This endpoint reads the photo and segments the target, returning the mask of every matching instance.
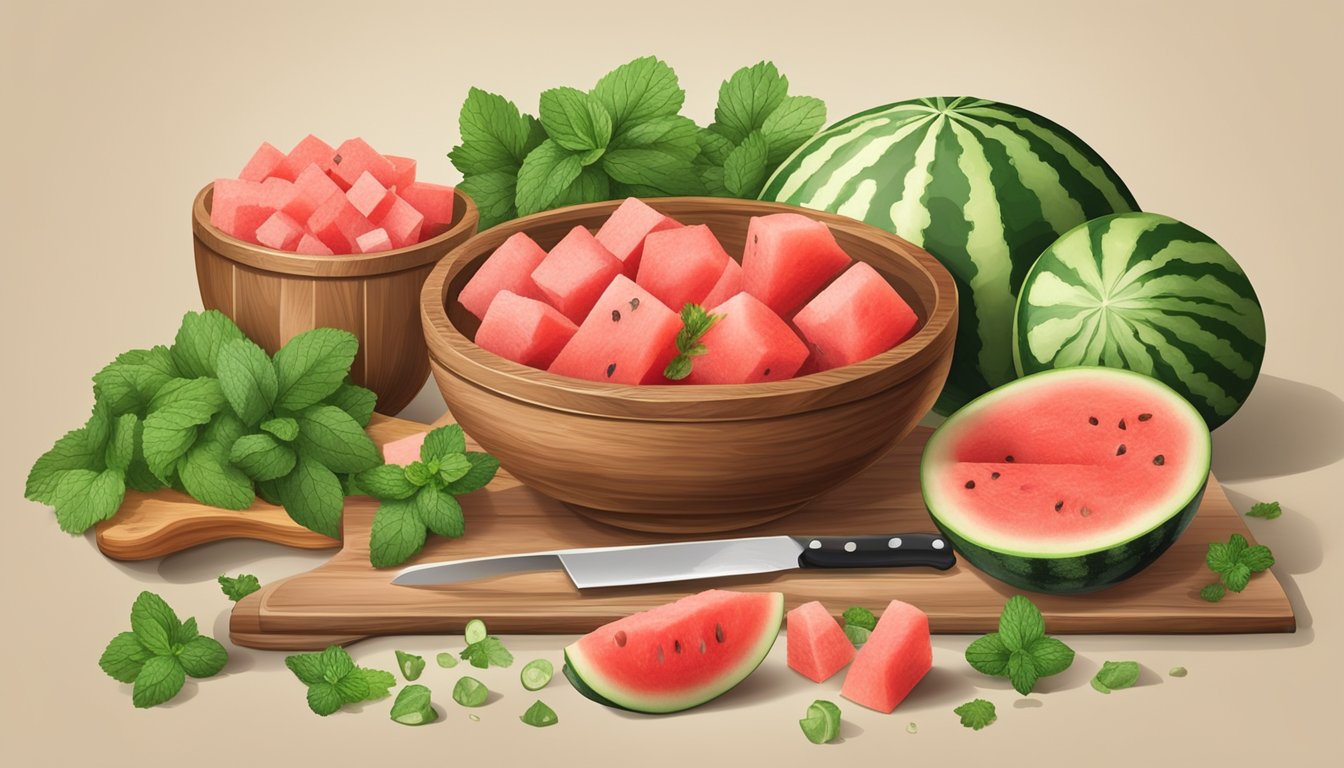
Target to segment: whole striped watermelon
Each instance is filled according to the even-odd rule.
[[[1159,379],[1191,401],[1212,430],[1232,416],[1251,393],[1263,359],[1266,334],[1263,313],[1249,279],[1227,251],[1201,232],[1174,219],[1151,213],[1127,213],[1101,217],[1071,230],[1044,251],[1023,282],[1015,320],[1015,365],[1021,374],[1081,365],[1127,368]]]
[[[960,315],[956,351],[947,384],[935,408],[945,415],[985,391],[1014,379],[1012,320],[1017,293],[1025,274],[1043,250],[1061,234],[1093,217],[1138,209],[1124,184],[1098,154],[1066,129],[1028,110],[975,97],[915,99],[872,109],[837,122],[800,147],[775,171],[760,197],[850,216],[895,233],[933,253],[958,281]]]

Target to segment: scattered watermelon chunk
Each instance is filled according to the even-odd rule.
[[[277,250],[288,251],[293,251],[305,233],[303,226],[282,211],[275,211],[257,228],[255,237],[258,244]]]
[[[332,255],[335,253],[320,240],[310,233],[305,232],[301,237],[294,249],[295,253],[311,255]]]
[[[890,349],[913,334],[918,323],[915,313],[890,284],[868,264],[859,262],[834,281],[806,305],[793,319],[810,347],[818,370],[827,370],[867,359]]]
[[[333,195],[342,194],[340,187],[316,164],[310,164],[298,174],[293,183],[293,193],[288,201],[281,209],[295,221],[306,222],[321,204]]]
[[[731,259],[708,227],[704,225],[694,225],[651,232],[645,239],[636,282],[658,298],[671,309],[680,310],[686,303],[702,303],[723,274]]]
[[[829,678],[852,661],[856,654],[854,646],[841,627],[820,602],[811,601],[789,611],[786,618],[787,634],[787,663],[789,667],[815,682],[821,682]]]
[[[894,599],[883,613],[876,627],[857,655],[843,682],[841,695],[863,706],[886,713],[893,711],[932,667],[932,648],[928,616],[918,608]]]
[[[554,308],[540,301],[520,296],[508,290],[502,290],[494,297],[475,336],[475,343],[488,351],[518,363],[544,369],[552,363],[561,350],[577,331],[577,327]]]
[[[366,171],[360,175],[345,193],[353,206],[363,215],[373,221],[380,220],[391,207],[395,198],[395,194],[381,183],[370,173]]]
[[[676,354],[675,338],[682,325],[679,315],[665,306],[654,296],[623,275],[616,274],[575,334],[548,369],[552,373],[596,381],[629,384],[663,382],[663,370]]]
[[[286,159],[286,155],[273,145],[267,142],[263,142],[252,156],[237,177],[241,180],[260,182],[270,176],[274,175]]]
[[[357,251],[356,241],[358,237],[375,228],[370,221],[356,210],[344,194],[337,194],[329,198],[314,212],[307,223],[309,231],[319,239],[336,254],[349,254]]]
[[[329,145],[315,136],[310,134],[300,141],[288,154],[285,159],[272,175],[291,181],[297,180],[300,173],[310,165],[316,164],[320,170],[325,173],[330,170],[335,150]]]
[[[689,384],[734,384],[784,380],[791,377],[808,357],[808,349],[783,320],[756,298],[745,292],[708,311],[720,318],[701,339],[708,351],[694,358],[691,372],[684,381]]]
[[[637,198],[629,197],[610,215],[595,236],[623,265],[622,273],[634,280],[638,274],[646,236],[653,232],[681,227],[680,223],[660,213]]]
[[[506,290],[522,297],[543,300],[545,296],[533,281],[531,274],[548,255],[525,233],[519,232],[509,237],[491,254],[459,293],[458,300],[469,311],[477,317],[483,319],[496,295]]]
[[[213,189],[210,215],[212,224],[230,236],[249,242],[255,242],[256,231],[276,209],[271,203],[277,197],[262,183],[230,179],[217,179]]]
[[[383,155],[392,165],[396,174],[393,181],[393,186],[400,189],[416,181],[416,161],[412,158],[390,155]]]
[[[555,246],[532,272],[532,280],[549,302],[573,322],[582,323],[595,303],[615,277],[621,273],[621,263],[582,225],[575,227]]]
[[[394,194],[392,202],[383,216],[374,222],[387,231],[395,248],[401,248],[418,243],[424,220],[424,216],[406,201]]]
[[[374,253],[386,251],[392,249],[391,241],[386,231],[381,228],[375,228],[356,237],[355,243],[357,251],[361,253]]]
[[[826,224],[796,213],[781,213],[750,218],[742,264],[745,290],[758,298],[782,317],[790,316],[831,279],[851,263],[851,259],[838,245]]]
[[[351,188],[362,173],[368,172],[381,184],[385,187],[394,185],[398,175],[396,169],[390,161],[375,150],[361,138],[356,137],[345,141],[336,149],[332,158],[330,172],[335,180],[345,189]]]
[[[428,432],[420,432],[382,445],[382,452],[385,463],[403,466],[408,466],[413,463],[421,460],[421,448],[427,436]]]
[[[424,216],[422,237],[427,239],[437,236],[451,227],[453,222],[455,193],[453,187],[439,185],[422,182],[415,182],[403,187],[398,187],[397,193]]]
[[[738,262],[730,258],[718,280],[708,294],[703,299],[703,306],[710,307],[715,307],[743,291],[742,269]]]

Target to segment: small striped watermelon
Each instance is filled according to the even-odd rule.
[[[1125,368],[1156,377],[1181,394],[1198,409],[1211,430],[1234,415],[1253,389],[1263,359],[1266,335],[1263,313],[1248,278],[1227,251],[1203,233],[1174,219],[1151,213],[1124,213],[1098,218],[1069,231],[1045,251],[1024,279],[1016,311],[1014,357],[1019,374],[1082,365]]]
[[[1069,229],[1101,215],[1137,210],[1137,204],[1122,181],[1096,152],[1068,130],[1028,110],[982,98],[922,98],[879,107],[842,120],[808,141],[780,165],[763,190],[761,198],[848,215],[894,233],[928,250],[946,266],[958,282],[960,315],[956,352],[947,384],[935,408],[944,415],[991,388],[1014,379],[1012,321],[1017,292],[1025,274],[1044,248]]]

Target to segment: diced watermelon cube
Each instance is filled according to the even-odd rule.
[[[295,253],[310,255],[333,255],[333,251],[320,240],[310,233],[305,232],[301,237],[294,249]]]
[[[336,254],[349,254],[357,251],[356,239],[376,227],[370,221],[357,211],[342,192],[330,197],[320,205],[307,222],[308,230]]]
[[[421,460],[421,448],[429,432],[420,432],[385,444],[381,447],[385,463],[403,466],[408,466],[413,463]]]
[[[808,349],[783,320],[756,298],[744,292],[708,311],[721,317],[701,339],[708,351],[693,358],[691,372],[684,381],[691,384],[728,384],[776,381],[790,378],[808,357]]]
[[[838,623],[820,602],[812,601],[801,605],[787,613],[786,624],[787,638],[787,663],[789,667],[815,682],[821,682],[829,678],[852,661],[856,654],[854,646]]]
[[[311,163],[298,173],[293,183],[293,193],[289,201],[282,209],[288,215],[297,221],[306,222],[320,205],[333,195],[342,193],[340,187],[315,163]]]
[[[263,142],[240,172],[238,179],[259,182],[275,174],[286,158],[285,154],[268,142]]]
[[[645,239],[636,282],[658,298],[668,307],[678,311],[686,304],[703,302],[724,272],[728,262],[732,260],[706,225],[694,225],[651,232]]]
[[[331,172],[336,180],[346,189],[352,187],[362,173],[368,172],[384,187],[395,185],[398,173],[392,163],[360,138],[353,138],[344,142],[336,149],[332,159]]]
[[[682,326],[679,315],[665,306],[654,296],[623,275],[618,274],[610,283],[578,330],[548,369],[552,373],[596,381],[627,384],[663,383],[663,370],[676,354],[675,338]]]
[[[738,262],[730,258],[718,280],[710,291],[708,295],[704,297],[702,304],[707,307],[714,307],[724,302],[743,291],[742,269]]]
[[[660,213],[635,197],[629,197],[615,210],[598,231],[596,237],[623,265],[623,274],[632,279],[637,277],[646,236],[653,232],[680,227],[680,223]]]
[[[434,237],[450,228],[453,222],[454,202],[455,195],[454,188],[423,182],[415,182],[403,187],[398,187],[397,193],[424,216],[424,221],[421,238],[426,239]]]
[[[266,191],[261,183],[234,179],[217,179],[213,187],[211,209],[211,224],[232,237],[254,243],[256,229],[274,212],[264,204],[268,198]]]
[[[361,253],[376,253],[391,250],[392,246],[390,239],[386,231],[381,228],[375,228],[356,237],[356,249]]]
[[[501,290],[491,303],[475,336],[475,343],[484,349],[512,361],[542,369],[547,368],[577,331],[577,327],[554,308],[540,301],[520,296],[508,290]]]
[[[419,241],[424,220],[424,216],[406,201],[394,194],[392,202],[388,209],[381,219],[374,221],[378,225],[387,230],[395,248],[401,248],[413,245]]]
[[[293,251],[305,233],[303,226],[282,211],[275,211],[257,228],[255,236],[258,244],[277,250],[286,251]]]
[[[541,300],[547,299],[533,281],[532,274],[537,267],[548,255],[526,233],[518,232],[508,238],[490,255],[459,293],[458,300],[469,311],[477,317],[483,319],[496,295],[506,290],[523,297]]]
[[[932,649],[928,616],[918,608],[894,599],[886,609],[867,641],[859,651],[843,682],[841,695],[863,706],[886,713],[893,711],[932,667]]]
[[[781,213],[750,218],[742,263],[745,290],[760,299],[782,317],[790,316],[831,279],[849,265],[851,259],[838,245],[826,224],[796,213]]]
[[[366,171],[360,175],[345,193],[354,207],[363,215],[373,221],[380,220],[391,206],[396,195],[381,183],[370,173]]]
[[[534,270],[531,277],[548,302],[575,323],[581,323],[615,276],[621,274],[621,262],[596,240],[590,231],[581,225],[575,227],[554,247]]]
[[[884,352],[913,335],[918,322],[915,313],[890,284],[868,264],[859,261],[809,302],[793,319],[812,351],[818,370],[826,370],[854,363]]]
[[[412,158],[390,155],[383,155],[392,164],[396,174],[393,184],[398,190],[416,181],[416,161]]]
[[[292,181],[296,181],[300,173],[310,165],[314,164],[325,173],[330,169],[335,150],[329,145],[315,136],[310,134],[300,141],[288,154],[285,159],[276,170],[273,175]]]

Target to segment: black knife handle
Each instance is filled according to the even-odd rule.
[[[794,537],[804,548],[798,559],[800,567],[823,568],[862,568],[915,566],[948,570],[956,561],[950,542],[941,535],[919,533],[888,535]]]

